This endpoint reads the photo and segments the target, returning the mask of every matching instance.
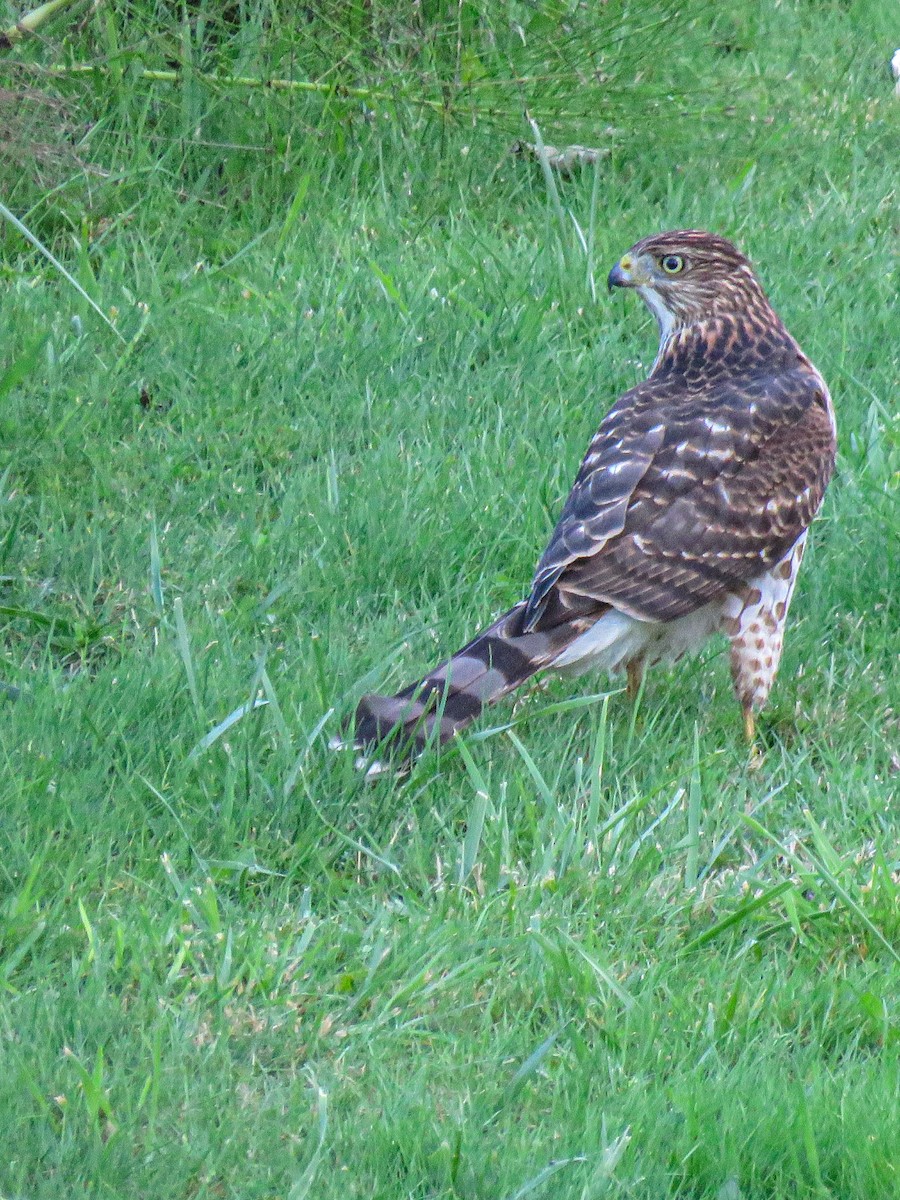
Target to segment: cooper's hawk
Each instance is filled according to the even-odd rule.
[[[353,743],[366,750],[381,742],[409,753],[434,738],[443,743],[479,715],[483,709],[544,668],[577,674],[592,668],[627,671],[630,692],[635,690],[646,664],[677,660],[720,630],[730,639],[732,675],[747,737],[752,741],[755,715],[767,700],[779,663],[787,614],[808,531],[832,473],[835,454],[835,420],[827,385],[773,310],[746,257],[722,237],[694,230],[658,234],[639,241],[610,271],[609,287],[635,288],[659,322],[659,351],[648,378],[623,395],[608,412],[588,449],[553,535],[538,564],[529,594],[455,655],[395,696],[366,695],[356,710]]]

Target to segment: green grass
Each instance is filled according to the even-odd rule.
[[[22,695],[0,702],[0,1196],[345,1197],[753,1200],[900,1197],[900,812],[897,807],[898,469],[897,183],[900,113],[885,64],[894,44],[883,4],[796,3],[700,10],[672,56],[683,93],[702,77],[706,120],[683,115],[680,102],[618,110],[610,160],[560,188],[564,234],[538,169],[507,155],[508,135],[490,122],[442,126],[403,105],[368,117],[293,97],[147,85],[130,76],[65,91],[79,161],[52,182],[7,169],[3,196],[121,329],[121,345],[73,289],[9,227],[3,232],[0,381],[0,675]],[[840,423],[840,461],[800,579],[780,677],[762,727],[764,763],[750,771],[721,645],[676,672],[654,671],[635,715],[615,681],[558,682],[494,709],[460,746],[419,762],[409,779],[367,785],[325,745],[362,690],[405,683],[521,596],[599,416],[653,361],[654,326],[634,299],[605,296],[606,270],[642,234],[688,224],[733,235],[755,260],[779,310],[831,384]],[[101,9],[92,14],[76,58],[129,39]],[[210,730],[257,695],[267,699],[209,742]]]

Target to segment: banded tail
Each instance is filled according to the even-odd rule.
[[[416,755],[432,740],[444,744],[480,715],[484,707],[500,699],[539,671],[555,662],[597,619],[597,604],[590,603],[591,613],[580,616],[568,609],[559,623],[540,622],[542,628],[528,631],[523,627],[527,601],[521,601],[451,657],[428,673],[422,680],[389,697],[375,694],[362,696],[354,718],[353,744],[360,750],[383,744],[389,754]]]

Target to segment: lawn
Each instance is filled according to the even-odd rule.
[[[78,20],[2,54],[0,101],[0,196],[115,327],[7,220],[0,241],[0,635],[0,1196],[444,1200],[900,1198],[900,818],[898,290],[900,107],[887,66],[898,32],[886,2],[785,0],[733,7],[698,3],[646,34],[623,2],[597,7],[596,20],[622,21],[620,75],[611,51],[609,111],[567,113],[547,90],[546,139],[607,147],[610,155],[552,186],[509,143],[531,135],[508,91],[505,112],[450,114],[416,103],[413,65],[398,93],[296,92],[209,83],[186,68],[243,76],[289,73],[284,45],[295,47],[294,78],[324,70],[285,5],[189,6],[145,4],[81,7]],[[522,596],[599,416],[653,363],[656,325],[633,295],[606,295],[606,271],[643,234],[689,225],[732,236],[753,259],[778,310],[831,385],[840,427],[838,467],[804,563],[756,768],[750,767],[722,643],[677,670],[654,670],[635,710],[617,678],[551,682],[493,708],[459,743],[419,761],[408,778],[367,782],[328,743],[363,691],[406,684]],[[520,40],[550,36],[564,6],[482,5],[503,28],[535,11]],[[367,5],[331,2],[314,27],[361,46]],[[47,76],[52,63],[91,62],[101,73]]]

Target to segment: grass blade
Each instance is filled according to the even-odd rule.
[[[468,748],[463,740],[459,738],[458,743],[460,754],[475,790],[475,795],[471,804],[467,820],[467,827],[461,855],[458,882],[462,886],[476,865],[488,805],[490,801],[487,785]]]
[[[546,148],[538,124],[532,117],[527,117],[534,136],[539,159],[547,190],[559,227],[561,252],[564,265],[568,262],[568,228],[562,204],[554,175],[549,163]]]
[[[624,1007],[629,1009],[633,1007],[635,1003],[634,997],[619,983],[608,969],[603,966],[587,953],[577,941],[567,934],[563,933],[565,939],[577,953],[590,967],[604,986],[617,998]]]
[[[507,1093],[514,1092],[519,1086],[523,1082],[537,1071],[541,1064],[567,1027],[567,1022],[539,1044],[537,1048],[527,1057],[514,1074],[507,1087]]]
[[[522,1200],[535,1192],[560,1171],[574,1164],[581,1164],[588,1161],[586,1156],[574,1156],[566,1159],[554,1160],[549,1163],[512,1193],[506,1200]]]
[[[193,747],[188,756],[189,761],[195,760],[201,754],[211,746],[238,722],[255,709],[267,706],[269,701],[261,697],[256,697],[241,705],[230,713],[211,730]]]
[[[164,595],[161,568],[161,560],[155,516],[151,519],[150,538],[150,589],[155,608],[161,618],[164,614]]]
[[[312,179],[311,173],[307,172],[300,179],[293,199],[283,222],[275,247],[275,258],[280,259],[287,240],[301,213]]]
[[[318,1134],[317,1145],[306,1167],[300,1176],[292,1185],[287,1194],[287,1200],[305,1200],[309,1196],[323,1157],[328,1124],[327,1093],[317,1082],[313,1081],[316,1095]]]
[[[507,736],[516,749],[543,800],[548,807],[555,807],[556,801],[550,788],[537,766],[532,756],[518,737],[512,730],[507,730]]]
[[[126,345],[126,339],[116,328],[99,306],[42,241],[25,226],[4,204],[0,201],[0,214],[20,232],[54,267],[81,296],[122,343]]]
[[[755,913],[770,906],[778,897],[795,888],[795,883],[789,879],[772,887],[759,896],[741,905],[738,909],[709,928],[686,945],[683,949],[687,952],[697,949],[718,937],[723,933],[745,922]]]
[[[698,879],[700,812],[702,799],[701,790],[699,736],[698,726],[695,722],[694,729],[692,763],[688,794],[687,815],[688,819],[687,850],[684,875],[685,890],[692,891],[696,888]]]
[[[189,637],[184,617],[182,597],[177,597],[173,604],[176,629],[176,638],[179,651],[185,669],[189,690],[196,713],[202,721],[204,716],[200,700],[190,645]]]

